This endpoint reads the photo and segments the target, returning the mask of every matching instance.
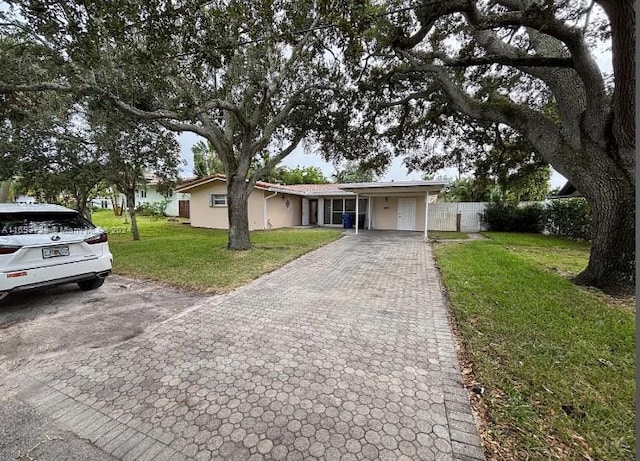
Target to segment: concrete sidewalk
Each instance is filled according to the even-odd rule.
[[[14,397],[111,457],[125,460],[244,459],[427,459],[484,460],[467,394],[463,388],[445,305],[430,248],[419,234],[382,232],[348,236],[307,255],[229,295],[211,298],[130,340],[80,356],[58,356],[32,365],[14,379],[21,384]]]

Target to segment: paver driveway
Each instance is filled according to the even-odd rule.
[[[430,248],[418,234],[372,233],[358,236],[351,235],[311,253],[229,295],[207,299],[198,306],[126,342],[81,356],[46,359],[22,372],[24,380],[18,397],[115,458],[130,460],[229,459],[484,459],[466,394],[461,385],[452,336]]]

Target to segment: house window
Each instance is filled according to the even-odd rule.
[[[331,224],[342,224],[342,215],[344,208],[344,199],[332,199],[332,215]]]
[[[139,194],[140,199],[141,198],[145,198],[147,197],[147,193],[146,190],[140,190],[136,192],[140,193]]]
[[[338,225],[342,224],[342,214],[346,212],[355,215],[355,199],[350,198],[348,199],[341,198],[337,199],[324,199],[324,224],[331,224]],[[359,216],[366,216],[367,199],[360,199],[359,206]],[[363,223],[363,218],[361,217],[359,222]]]
[[[224,194],[209,194],[209,206],[212,207],[222,207],[227,206],[227,196]]]

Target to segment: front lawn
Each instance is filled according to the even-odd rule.
[[[469,238],[467,234],[462,232],[450,231],[428,231],[428,238],[434,240],[440,240],[461,239],[467,239]]]
[[[245,252],[233,252],[226,250],[227,234],[226,230],[201,229],[193,228],[180,222],[170,222],[165,218],[137,217],[141,238],[137,243],[131,240],[130,225],[123,222],[123,218],[114,216],[109,210],[94,213],[93,223],[109,230],[109,244],[114,257],[114,273],[122,275],[165,282],[178,287],[218,293],[229,291],[281,266],[307,252],[319,247],[340,237],[342,231],[323,229],[283,229],[268,231],[254,231],[251,235],[253,248]]]
[[[633,300],[615,300],[595,291],[574,286],[568,278],[585,267],[589,253],[588,244],[538,235],[485,233],[489,240],[455,245],[437,245],[435,251],[449,295],[456,324],[466,352],[463,356],[471,364],[466,371],[473,380],[487,389],[477,406],[484,414],[487,445],[490,459],[582,459],[615,460],[634,459],[635,441],[635,328]]]

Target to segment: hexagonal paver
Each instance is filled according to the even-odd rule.
[[[374,232],[349,236],[304,256],[230,294],[205,300],[201,305],[112,348],[98,349],[73,356],[34,360],[26,372],[47,386],[40,390],[58,394],[119,424],[185,455],[199,459],[307,459],[311,457],[329,460],[370,459],[433,459],[439,456],[456,457],[457,444],[452,444],[448,422],[453,420],[475,455],[482,451],[464,389],[455,382],[460,377],[445,303],[429,245],[418,234]],[[70,428],[80,433],[85,420]]]

